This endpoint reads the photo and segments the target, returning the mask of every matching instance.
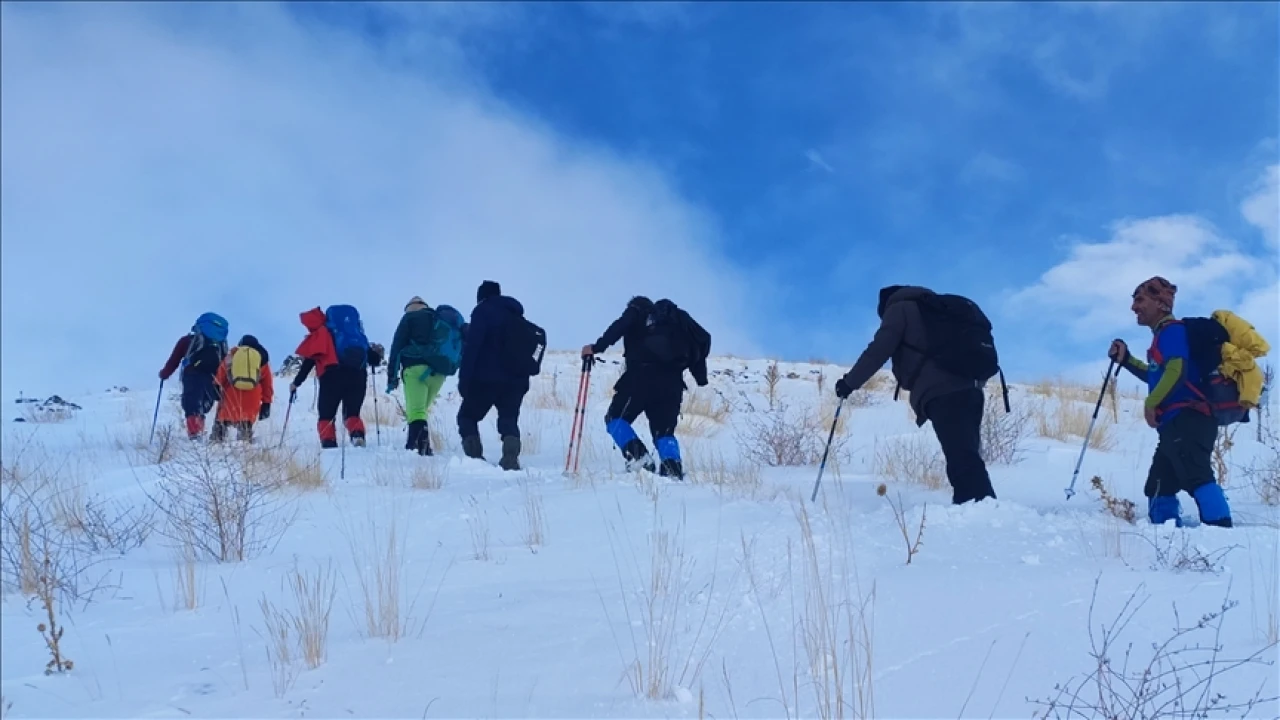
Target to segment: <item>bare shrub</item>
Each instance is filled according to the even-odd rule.
[[[1030,432],[1030,413],[1024,404],[1011,404],[1011,410],[1006,412],[1003,403],[1003,397],[997,384],[989,383],[984,391],[985,407],[980,427],[980,452],[985,463],[1010,465],[1018,463],[1021,459],[1023,446]]]
[[[692,584],[693,563],[686,559],[684,532],[686,514],[682,511],[673,529],[665,528],[656,500],[653,504],[653,531],[648,534],[649,540],[647,570],[642,570],[639,560],[632,551],[629,566],[635,573],[631,580],[635,589],[630,591],[624,578],[623,561],[619,559],[614,525],[608,522],[609,540],[618,574],[618,587],[631,648],[629,656],[614,627],[608,606],[597,585],[597,592],[632,691],[638,696],[653,700],[672,700],[676,687],[691,687],[699,678],[714,645],[723,630],[729,604],[724,598],[716,602],[719,582],[719,542],[712,563],[711,577],[704,583]],[[703,605],[700,616],[686,620],[682,611],[687,606],[698,602]],[[737,577],[736,572],[724,597],[733,597]],[[636,638],[636,628],[641,628],[642,637]],[[714,617],[716,603],[720,606]]]
[[[46,612],[47,624],[41,623],[36,627],[42,636],[51,655],[44,672],[48,675],[73,670],[73,661],[64,655],[60,644],[65,628],[59,625],[55,611],[56,597],[59,591],[58,579],[54,575],[54,570],[51,560],[46,556],[44,566],[39,572],[37,594],[43,608]]]
[[[193,443],[183,448],[171,462],[156,468],[159,479],[154,494],[147,495],[167,521],[156,532],[178,543],[190,543],[204,556],[219,562],[237,562],[254,557],[274,546],[293,520],[286,504],[272,494],[289,483],[290,461],[268,451],[238,445],[209,445]]]
[[[884,497],[889,504],[906,546],[906,564],[911,564],[912,559],[919,551],[922,544],[923,535],[926,525],[927,509],[922,505],[919,524],[914,531],[914,539],[910,526],[915,523],[907,523],[906,512],[900,493],[896,493],[897,497],[896,501],[888,497],[886,485],[882,483],[876,488],[877,495]]]
[[[1034,717],[1055,718],[1122,718],[1140,720],[1207,717],[1211,714],[1247,713],[1262,703],[1274,702],[1277,698],[1263,698],[1260,691],[1246,701],[1232,702],[1214,686],[1227,674],[1249,666],[1269,666],[1274,663],[1261,659],[1275,643],[1241,658],[1224,657],[1221,630],[1225,616],[1239,605],[1228,596],[1218,610],[1205,614],[1189,625],[1184,625],[1174,604],[1174,624],[1171,633],[1160,642],[1121,643],[1121,638],[1146,600],[1136,600],[1141,587],[1132,593],[1112,623],[1095,632],[1094,621],[1099,583],[1095,581],[1088,617],[1092,669],[1082,678],[1055,685],[1052,699],[1033,701],[1044,710]],[[1140,654],[1150,651],[1149,657],[1143,660]],[[1149,638],[1150,632],[1144,629],[1142,635]]]
[[[1224,570],[1222,562],[1231,551],[1240,547],[1233,545],[1213,550],[1208,550],[1196,544],[1189,534],[1182,532],[1162,532],[1161,526],[1153,526],[1151,536],[1141,536],[1153,550],[1151,570],[1172,570],[1176,572],[1190,572],[1218,574]]]
[[[894,481],[917,484],[932,490],[944,489],[950,486],[945,473],[945,461],[940,448],[933,437],[925,433],[914,433],[906,436],[890,438],[877,444],[873,458],[873,473]]]
[[[1262,436],[1263,451],[1253,459],[1248,467],[1242,469],[1242,473],[1253,488],[1259,499],[1264,505],[1273,506],[1280,505],[1280,438],[1274,430],[1267,430]]]
[[[782,377],[776,360],[770,363],[763,376],[766,387],[766,395],[769,405],[770,410],[774,410],[777,399],[777,389]]]
[[[747,417],[745,431],[738,434],[736,439],[743,456],[756,464],[775,467],[790,467],[812,465],[818,463],[824,452],[828,432],[821,429],[821,414],[808,409],[792,413],[785,402],[779,402],[774,409],[758,413],[754,413]],[[831,452],[833,456],[842,455],[847,438],[842,435],[833,439]]]
[[[693,388],[686,394],[681,407],[681,414],[704,418],[716,424],[723,424],[728,420],[732,410],[730,404],[709,388]]]
[[[1136,506],[1132,500],[1115,498],[1107,488],[1100,476],[1094,476],[1089,483],[1097,491],[1105,509],[1112,516],[1131,524],[1136,523]]]

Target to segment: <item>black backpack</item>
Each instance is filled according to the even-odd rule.
[[[911,347],[925,357],[911,379],[912,388],[926,361],[931,361],[947,373],[982,384],[1000,374],[1006,411],[1010,410],[1007,391],[992,333],[992,325],[978,305],[966,297],[952,294],[929,294],[914,300],[922,317],[929,350]]]
[[[1209,406],[1209,411],[1220,426],[1250,422],[1248,409],[1240,404],[1239,388],[1231,378],[1222,375],[1218,370],[1222,360],[1222,345],[1230,340],[1227,328],[1212,317],[1188,317],[1180,319],[1185,328],[1190,358],[1199,373],[1198,377],[1188,379],[1193,388]]]
[[[502,366],[509,372],[517,376],[538,376],[541,371],[541,365],[546,348],[547,339],[545,330],[522,315],[513,312],[505,324],[504,339],[502,347]]]
[[[656,302],[647,317],[643,345],[646,350],[660,364],[686,369],[709,356],[711,341],[709,333],[693,319],[691,315],[666,298]]]

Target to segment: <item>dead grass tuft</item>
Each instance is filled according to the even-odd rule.
[[[873,458],[873,472],[877,475],[888,478],[895,482],[916,484],[932,490],[940,490],[950,487],[945,472],[945,460],[935,438],[923,431],[904,436],[893,437],[877,442]]]

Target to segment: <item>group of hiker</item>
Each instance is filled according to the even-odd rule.
[[[1173,309],[1176,286],[1158,275],[1137,285],[1130,304],[1138,325],[1149,328],[1153,335],[1144,361],[1132,356],[1123,340],[1113,340],[1107,354],[1113,363],[1106,376],[1118,365],[1148,385],[1143,418],[1159,435],[1144,489],[1151,524],[1182,523],[1178,492],[1186,491],[1197,505],[1201,525],[1233,527],[1228,501],[1213,472],[1212,453],[1220,426],[1249,421],[1249,411],[1260,406],[1264,376],[1256,361],[1270,352],[1268,342],[1246,321],[1228,310],[1217,310],[1209,317],[1176,318]],[[891,286],[881,289],[877,311],[882,321],[872,340],[848,373],[835,383],[835,392],[842,400],[861,387],[890,359],[893,377],[909,396],[918,427],[930,421],[941,448],[955,505],[996,497],[982,454],[982,421],[985,409],[984,386],[1000,372],[1006,412],[1009,406],[989,321],[976,304],[960,296],[938,294],[924,287]]]
[[[319,383],[317,431],[323,448],[337,447],[336,416],[341,405],[345,429],[353,445],[364,446],[365,427],[359,417],[371,371],[387,361],[387,393],[404,384],[407,449],[431,456],[428,415],[445,379],[456,374],[461,403],[455,420],[465,456],[484,458],[477,424],[496,408],[503,470],[520,469],[520,408],[546,351],[546,332],[525,318],[523,305],[490,280],[480,284],[469,322],[451,305],[432,307],[415,295],[404,308],[389,353],[367,340],[357,311],[346,304],[301,313],[308,334],[295,351],[303,362],[290,387],[290,402],[314,367]],[[1206,318],[1177,318],[1172,314],[1176,287],[1158,275],[1140,284],[1132,294],[1131,311],[1153,336],[1144,361],[1132,356],[1123,340],[1114,340],[1107,353],[1112,362],[1148,384],[1144,419],[1159,435],[1144,491],[1151,523],[1182,522],[1177,494],[1184,490],[1196,501],[1202,525],[1233,526],[1228,502],[1214,475],[1211,457],[1219,426],[1249,421],[1248,411],[1258,406],[1263,389],[1258,359],[1270,349],[1251,324],[1223,309]],[[841,403],[889,362],[899,389],[907,391],[918,427],[930,422],[943,453],[954,505],[997,498],[981,450],[986,383],[999,374],[1006,413],[1010,405],[989,320],[972,300],[922,287],[894,285],[879,290],[879,329],[850,370],[834,384]],[[626,363],[603,421],[629,471],[642,468],[681,481],[685,476],[676,429],[689,372],[698,386],[706,386],[712,336],[672,300],[635,296],[595,342],[582,347],[583,371],[588,373],[597,356],[621,340]],[[205,414],[218,403],[212,437],[220,441],[234,425],[241,439],[251,440],[254,421],[268,417],[274,394],[266,350],[249,334],[228,351],[225,320],[211,313],[201,316],[190,334],[179,340],[159,377],[166,379],[182,365],[182,404],[191,438],[202,435]],[[632,427],[641,414],[646,416],[657,459]]]
[[[314,369],[317,380],[317,432],[322,449],[338,448],[337,414],[341,410],[345,432],[352,446],[366,446],[366,430],[361,413],[372,373],[386,361],[388,395],[403,384],[407,450],[432,456],[428,417],[446,378],[456,375],[461,401],[455,421],[465,456],[484,459],[479,423],[495,409],[501,445],[500,468],[518,471],[522,447],[519,417],[531,378],[539,374],[546,347],[546,331],[526,318],[521,302],[503,294],[499,283],[487,280],[480,284],[469,320],[451,305],[430,306],[418,295],[409,300],[396,327],[389,352],[368,340],[358,310],[347,304],[312,308],[299,314],[307,334],[294,351],[301,364],[290,385],[289,403]],[[584,349],[585,361],[622,339],[627,364],[605,422],[630,467],[644,467],[681,480],[684,476],[675,429],[684,390],[683,371],[690,370],[699,386],[707,383],[706,359],[710,351],[710,336],[687,312],[668,301],[635,297],[595,344]],[[206,415],[217,406],[210,440],[221,443],[234,426],[240,440],[252,442],[254,422],[268,418],[275,391],[268,353],[252,335],[244,335],[235,347],[228,347],[228,321],[215,313],[204,313],[177,343],[159,375],[163,382],[181,367],[182,407],[189,439],[204,437]],[[659,456],[661,469],[629,426],[642,413],[647,415]]]

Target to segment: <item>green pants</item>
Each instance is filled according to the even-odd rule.
[[[438,394],[447,376],[435,374],[423,375],[429,373],[429,367],[425,365],[417,365],[404,368],[402,378],[404,389],[406,418],[406,422],[425,421],[430,407]]]

